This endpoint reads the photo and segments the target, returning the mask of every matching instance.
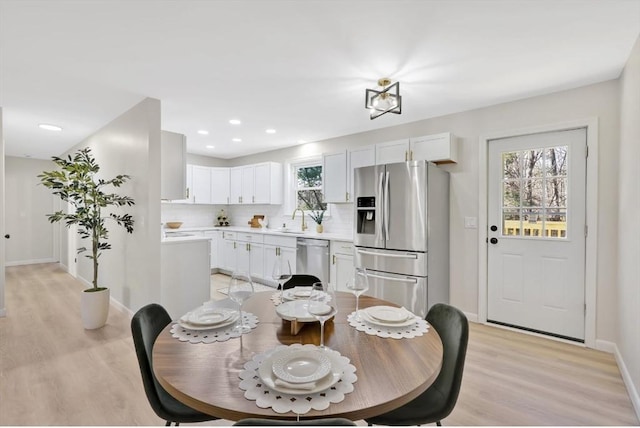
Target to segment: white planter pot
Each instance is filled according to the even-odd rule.
[[[108,289],[97,291],[83,291],[81,298],[81,312],[83,327],[86,329],[95,329],[105,326],[107,319],[109,310],[110,296],[110,290]]]

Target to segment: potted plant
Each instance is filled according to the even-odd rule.
[[[325,211],[326,210],[321,210],[317,211],[311,211],[309,212],[309,216],[315,221],[316,225],[316,232],[318,233],[322,233],[323,231],[323,227],[322,223]]]
[[[117,214],[110,212],[105,215],[101,210],[111,207],[131,206],[136,204],[131,197],[106,192],[107,187],[119,187],[131,178],[127,175],[118,175],[114,178],[107,180],[95,177],[100,169],[89,148],[79,149],[73,157],[69,155],[66,159],[54,156],[52,160],[61,169],[52,171],[46,171],[39,175],[40,182],[46,187],[52,189],[54,194],[73,206],[75,212],[67,213],[61,210],[46,216],[50,222],[65,222],[66,228],[77,224],[79,237],[90,239],[92,249],[85,256],[93,261],[93,286],[82,293],[81,310],[84,329],[93,329],[102,327],[106,322],[108,314],[110,297],[108,288],[99,286],[98,278],[99,260],[102,251],[110,249],[111,245],[107,242],[109,237],[105,221],[110,220],[125,228],[128,233],[133,233],[134,220],[130,214]],[[78,254],[88,251],[85,246],[77,249]]]

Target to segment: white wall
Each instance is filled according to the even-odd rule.
[[[160,101],[147,98],[68,151],[65,155],[84,147],[90,147],[100,167],[100,177],[111,178],[118,174],[129,174],[133,179],[115,191],[135,198],[136,205],[122,209],[132,215],[135,222],[133,235],[127,234],[123,228],[111,223],[109,227],[109,241],[113,248],[104,252],[100,259],[99,285],[109,287],[113,298],[134,312],[147,303],[160,301],[160,133]],[[87,282],[92,281],[92,268],[91,261],[83,256],[78,258],[78,275]]]
[[[460,138],[459,159],[458,164],[442,166],[451,173],[451,222],[450,241],[451,266],[450,270],[451,288],[450,297],[452,303],[467,313],[476,314],[478,309],[478,230],[464,228],[464,216],[478,217],[479,204],[478,197],[478,167],[479,137],[496,132],[558,123],[593,117],[599,118],[599,137],[600,153],[592,154],[598,157],[600,175],[598,185],[600,198],[599,203],[597,288],[598,298],[596,338],[601,340],[615,342],[617,328],[615,319],[611,315],[617,308],[616,285],[615,281],[617,265],[617,211],[619,116],[618,81],[614,80],[580,88],[411,123],[300,146],[233,159],[228,164],[233,165],[298,158],[326,152],[330,153],[347,148],[406,138],[445,132],[451,132]]]
[[[49,222],[45,215],[54,212],[59,205],[49,189],[41,185],[37,176],[45,170],[51,170],[56,168],[53,161],[14,157],[5,157],[5,198],[6,202],[5,213],[5,231],[12,236],[6,243],[6,262],[8,266],[22,264],[50,262],[59,260],[58,228]]]
[[[636,413],[640,416],[640,244],[640,169],[638,163],[640,156],[640,38],[638,38],[620,80],[620,126],[619,177],[618,266],[617,287],[618,313],[619,333],[616,341],[620,355],[625,365],[628,376],[625,380],[630,390]]]
[[[4,239],[5,231],[5,196],[4,192],[5,192],[4,150],[3,125],[3,114],[2,107],[0,107],[0,317],[6,316],[5,301],[5,237]]]

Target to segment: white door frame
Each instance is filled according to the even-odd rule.
[[[586,183],[586,219],[588,234],[586,238],[585,267],[585,347],[596,348],[596,299],[597,291],[596,287],[597,277],[597,239],[598,211],[597,207],[598,193],[598,118],[586,118],[577,120],[520,129],[502,131],[480,136],[479,141],[478,169],[479,173],[478,256],[479,275],[478,288],[478,322],[487,323],[488,246],[486,240],[488,236],[487,210],[488,184],[488,145],[490,140],[501,138],[505,138],[537,133],[550,132],[587,127],[587,145],[588,149]]]

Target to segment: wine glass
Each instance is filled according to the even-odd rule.
[[[239,323],[234,327],[234,331],[241,333],[239,334],[247,333],[251,330],[250,326],[244,322],[242,307],[243,302],[247,300],[254,292],[253,284],[250,276],[248,273],[241,271],[234,271],[229,284],[228,295],[231,300],[238,304],[239,318]]]
[[[325,349],[324,340],[324,322],[337,314],[337,301],[335,293],[329,284],[324,284],[321,282],[317,282],[312,285],[307,309],[308,313],[318,320],[321,324],[320,337],[320,348]]]
[[[367,272],[365,268],[355,267],[353,278],[347,281],[346,286],[356,297],[356,304],[355,309],[356,315],[356,319],[360,321],[359,308],[359,296],[368,290],[369,286]]]
[[[275,261],[272,273],[272,277],[278,284],[278,290],[280,290],[280,297],[282,301],[282,293],[284,285],[292,276],[291,268],[289,260],[285,260],[279,257]]]

